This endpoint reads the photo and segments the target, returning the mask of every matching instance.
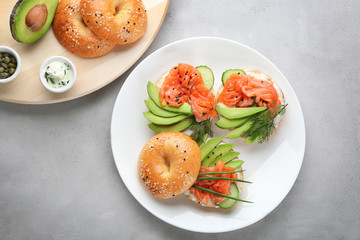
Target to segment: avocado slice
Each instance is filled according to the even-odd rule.
[[[242,160],[232,160],[234,161],[227,162],[225,165],[225,166],[232,167],[235,169],[241,168],[239,167],[245,162]]]
[[[257,107],[239,108],[221,107],[216,107],[217,112],[226,118],[231,119],[237,119],[242,118],[258,113],[266,110],[268,108],[264,107]]]
[[[214,124],[220,128],[225,129],[230,129],[239,127],[246,123],[248,120],[249,119],[245,117],[245,118],[236,119],[232,119],[222,118]]]
[[[199,145],[200,148],[205,144],[207,139],[208,139],[209,134],[205,134],[203,137],[202,143],[200,144]]]
[[[155,124],[162,125],[171,125],[179,122],[184,119],[188,117],[187,115],[181,115],[173,117],[165,118],[157,116],[150,112],[144,112],[143,115],[151,122]]]
[[[209,90],[212,89],[214,82],[214,75],[212,71],[209,67],[205,66],[197,66],[199,67],[195,67],[200,71],[204,84]]]
[[[157,106],[152,100],[148,99],[149,100],[145,100],[145,103],[150,112],[151,112],[156,115],[162,117],[172,117],[180,115],[180,113],[176,113],[167,111]]]
[[[222,155],[217,157],[211,162],[209,166],[211,167],[215,166],[215,164],[219,161],[223,161],[221,162],[226,163],[232,160],[237,157],[240,153],[241,152],[230,151]]]
[[[30,43],[36,41],[42,37],[46,33],[52,22],[54,17],[59,0],[18,0],[14,6],[11,13],[10,18],[10,29],[13,37],[16,41],[26,43]]]
[[[180,132],[188,128],[192,123],[193,119],[192,117],[189,117],[177,123],[170,125],[160,125],[152,123],[148,124],[148,127],[152,130],[157,133],[160,133],[166,131],[175,131]]]
[[[253,138],[249,137],[246,137],[246,139],[244,143],[247,144],[253,143],[257,141],[262,137],[260,136],[258,136]]]
[[[201,156],[201,160],[203,160],[208,153],[216,146],[222,141],[223,137],[215,137],[206,142],[205,144],[200,147]]]
[[[230,76],[231,74],[235,73],[242,74],[247,74],[241,69],[230,69],[226,70],[224,73],[223,71],[222,78],[222,82],[224,86],[226,81]]]
[[[204,166],[209,166],[212,161],[217,157],[223,155],[229,151],[234,147],[237,146],[234,144],[222,144],[214,148],[213,149],[213,150],[209,152],[205,158],[202,161],[201,165]]]
[[[232,139],[237,138],[243,135],[253,126],[255,122],[253,121],[247,121],[245,124],[239,127],[232,130],[227,134],[226,138]]]
[[[160,103],[160,99],[159,95],[160,91],[160,88],[158,87],[153,83],[149,81],[147,85],[147,91],[149,96],[154,102],[157,106],[163,109],[171,112],[187,114],[193,114],[191,108],[190,104],[186,103],[184,103],[179,107],[171,107],[167,105],[166,105],[163,107]]]

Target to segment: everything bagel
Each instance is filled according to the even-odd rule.
[[[81,14],[86,25],[99,37],[117,44],[126,44],[134,42],[144,35],[147,24],[147,16],[145,8],[141,0],[114,0],[116,1],[108,0],[81,0]]]
[[[197,178],[200,167],[201,161],[200,149],[196,142],[187,135],[180,132],[169,132],[171,131],[158,134],[151,138],[144,146],[140,154],[138,164],[138,174],[140,181],[144,186],[146,190],[156,197],[163,199],[174,197],[182,193],[191,187]]]
[[[103,40],[96,36],[84,23],[81,16],[80,11],[80,0],[61,0],[58,5],[55,15],[53,23],[53,31],[55,36],[61,45],[72,53],[79,56],[87,58],[97,57],[105,55],[109,52],[114,48],[116,44],[114,43]]]

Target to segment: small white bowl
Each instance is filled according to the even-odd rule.
[[[42,64],[39,71],[39,77],[42,84],[46,89],[52,92],[57,93],[62,93],[70,89],[74,84],[76,80],[77,75],[75,66],[68,58],[61,56],[54,56],[45,60]],[[45,71],[45,67],[52,62],[54,62],[57,61],[63,62],[69,65],[73,73],[73,76],[69,83],[65,86],[59,88],[55,88],[49,84],[48,83],[46,80],[44,75]]]
[[[0,79],[0,83],[7,83],[15,79],[18,75],[20,71],[21,65],[21,61],[20,57],[17,52],[13,49],[9,47],[5,46],[0,46],[0,52],[8,53],[14,56],[17,62],[16,70],[15,70],[14,74],[9,77],[4,79]]]

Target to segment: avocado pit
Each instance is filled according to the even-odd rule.
[[[33,32],[35,32],[41,29],[44,25],[47,19],[48,13],[48,12],[47,8],[45,4],[39,4],[37,5],[36,5],[30,10],[26,16],[25,21],[27,27]]]

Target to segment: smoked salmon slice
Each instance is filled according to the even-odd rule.
[[[226,81],[224,87],[222,91],[219,95],[217,101],[223,103],[227,106],[232,107],[249,107],[256,103],[259,107],[275,108],[276,106],[281,104],[278,93],[274,86],[270,82],[263,80],[257,79],[251,75],[232,73]]]
[[[194,185],[218,192],[223,194],[228,195],[230,190],[230,183],[235,182],[230,180],[199,180],[194,183]],[[199,173],[214,172],[222,172],[222,174],[201,175],[201,177],[223,177],[236,179],[238,177],[236,173],[225,173],[227,172],[234,171],[234,168],[226,166],[222,161],[218,161],[214,167],[209,167],[201,166]],[[190,193],[194,195],[201,203],[207,204],[211,199],[215,203],[219,203],[226,199],[221,196],[194,188],[190,188]]]
[[[212,117],[217,117],[217,113],[215,109],[215,98],[213,93],[208,89],[206,87],[203,81],[201,74],[197,68],[187,64],[181,63],[176,66],[172,68],[167,75],[161,87],[159,95],[160,99],[160,104],[163,106],[168,105],[172,107],[179,107],[186,102],[190,104],[196,120],[198,122],[204,121]]]

